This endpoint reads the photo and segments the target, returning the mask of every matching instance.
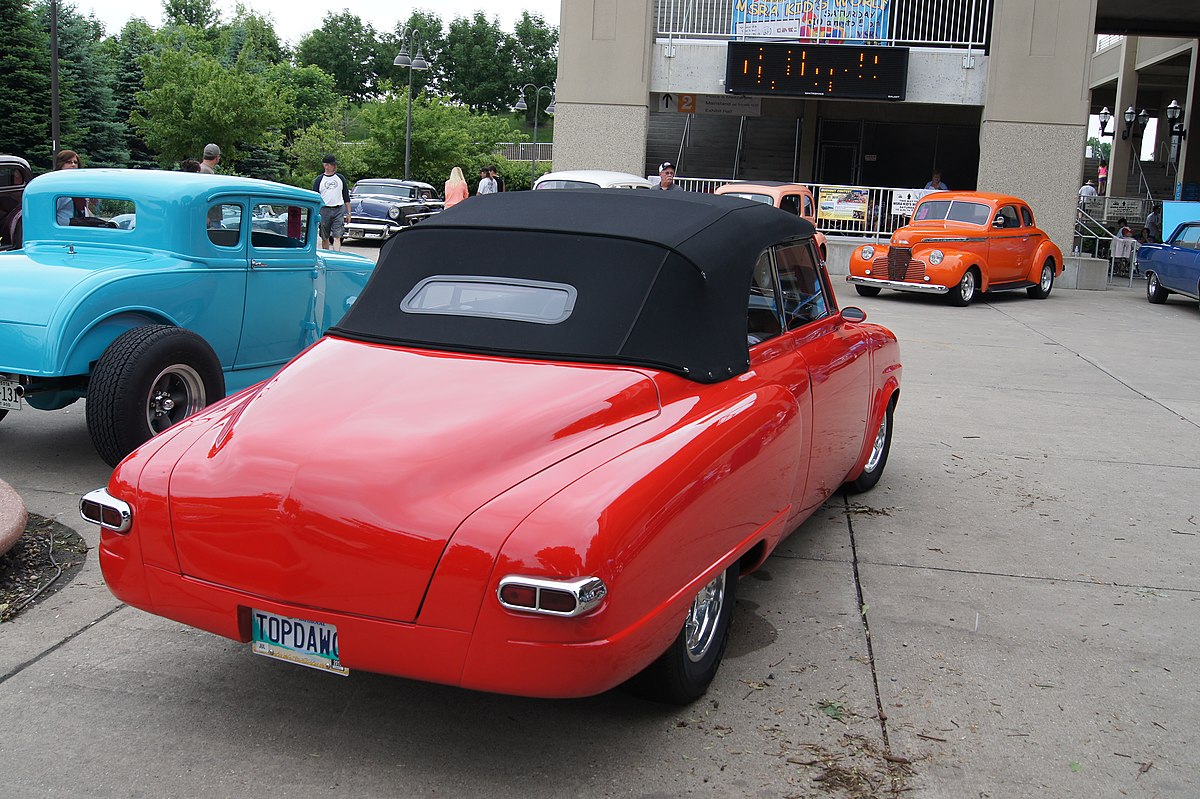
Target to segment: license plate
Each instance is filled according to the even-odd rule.
[[[345,676],[349,674],[349,670],[340,664],[338,649],[338,637],[335,625],[283,616],[264,611],[252,609],[252,649],[254,653]]]
[[[9,410],[20,410],[22,407],[22,402],[20,397],[17,392],[19,383],[15,380],[4,378],[0,378],[0,409]]]

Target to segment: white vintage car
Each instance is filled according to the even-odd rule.
[[[534,185],[534,190],[549,189],[619,188],[651,189],[652,185],[649,180],[629,173],[603,170],[571,170],[548,173],[540,177]]]

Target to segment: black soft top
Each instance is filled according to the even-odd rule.
[[[760,253],[771,244],[813,235],[811,223],[761,203],[728,196],[607,189],[501,193],[470,199],[397,235],[385,247],[368,285],[332,334],[358,340],[420,348],[544,359],[643,366],[670,371],[699,382],[717,382],[747,370],[747,307],[752,270]],[[569,284],[578,292],[574,308],[566,319],[554,325],[504,319],[405,312],[399,307],[411,290],[427,277],[450,275],[508,278]]]

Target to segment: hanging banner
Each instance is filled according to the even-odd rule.
[[[856,44],[881,43],[887,39],[891,0],[792,0],[788,2],[769,2],[762,0],[734,0],[731,33],[736,37],[770,38],[829,43]]]
[[[818,220],[838,221],[865,220],[869,196],[868,189],[843,186],[824,186],[820,188],[818,204]]]

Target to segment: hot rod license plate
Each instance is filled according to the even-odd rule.
[[[4,378],[0,378],[0,409],[7,410],[20,410],[22,407],[21,399],[17,392],[19,383],[15,380]]]
[[[349,674],[349,669],[341,665],[339,660],[337,631],[334,625],[283,616],[251,608],[252,620],[252,651],[258,654],[345,676]]]

